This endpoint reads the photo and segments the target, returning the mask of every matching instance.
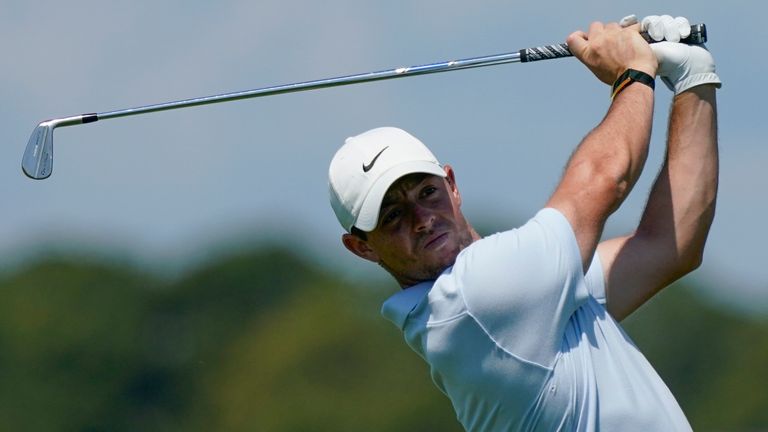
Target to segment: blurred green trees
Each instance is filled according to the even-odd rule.
[[[394,289],[394,285],[357,287],[283,249],[269,247],[223,258],[170,284],[127,268],[53,260],[41,262],[0,280],[0,430],[37,431],[460,431],[449,402],[431,383],[424,363],[406,347],[398,330],[378,315],[380,304]],[[768,325],[729,315],[699,301],[692,287],[678,286],[667,290],[628,320],[627,329],[677,396],[697,431],[768,429],[768,371]]]

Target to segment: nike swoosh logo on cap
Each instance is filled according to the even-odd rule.
[[[366,172],[370,171],[373,167],[376,161],[379,157],[388,147],[388,146],[382,149],[373,159],[369,164],[363,164],[363,171]]]

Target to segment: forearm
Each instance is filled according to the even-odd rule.
[[[640,176],[647,157],[652,124],[654,101],[653,90],[644,85],[635,83],[617,96],[604,119],[582,142],[570,160],[568,169],[585,163],[594,169],[594,175],[608,177],[616,193],[605,197],[606,204],[605,217],[619,207]],[[591,183],[593,179],[584,179],[586,183]]]
[[[607,217],[620,206],[634,185],[641,172],[647,156],[652,122],[654,100],[653,89],[635,82],[616,97],[603,121],[584,138],[568,162],[563,179],[547,205],[561,210],[573,225],[582,254],[583,264],[587,269]]]
[[[718,182],[717,120],[715,88],[711,85],[702,85],[677,95],[674,100],[670,116],[666,160],[652,191],[645,211],[638,228],[638,234],[658,239],[657,241],[671,243],[668,248],[671,278],[675,279],[694,269],[700,264],[707,236],[714,217]]]
[[[598,249],[605,272],[608,311],[618,320],[625,318],[666,286],[696,268],[700,263],[707,235],[714,216],[717,188],[718,166],[716,110],[714,88],[708,85],[696,87],[677,96],[673,103],[670,119],[666,160],[651,192],[639,226],[633,234],[601,242]]]

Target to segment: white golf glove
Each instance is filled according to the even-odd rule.
[[[641,31],[645,31],[655,41],[659,41],[678,42],[690,35],[690,23],[685,17],[678,17],[674,18],[669,15],[656,16],[655,14],[644,18],[641,22]]]
[[[714,84],[719,88],[721,84],[721,80],[715,72],[715,64],[712,56],[703,44],[697,45],[690,45],[678,42],[682,39],[690,35],[690,25],[687,19],[681,17],[673,18],[668,15],[661,16],[648,16],[641,21],[641,30],[646,31],[653,40],[660,42],[649,44],[656,55],[659,65],[657,73],[668,88],[677,95],[693,87],[705,84]]]

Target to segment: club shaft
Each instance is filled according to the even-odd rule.
[[[520,52],[500,54],[448,61],[416,66],[406,67],[317,80],[262,88],[183,100],[163,103],[127,109],[98,113],[91,121],[183,108],[258,97],[347,85],[358,83],[383,80],[473,68],[517,62],[522,61]]]
[[[275,86],[182,100],[138,107],[98,113],[83,114],[77,121],[58,124],[62,126],[94,122],[100,120],[217,103],[266,96],[325,88],[360,83],[459,70],[519,62],[531,62],[573,56],[566,43],[524,49],[519,51],[492,55],[440,62],[416,66],[402,67],[379,71]],[[691,25],[691,35],[682,41],[689,43],[705,43],[707,37],[705,24]],[[646,34],[646,39],[650,39]]]

